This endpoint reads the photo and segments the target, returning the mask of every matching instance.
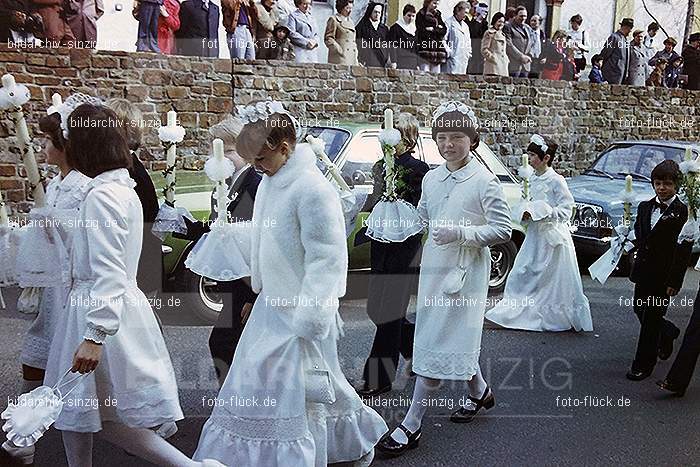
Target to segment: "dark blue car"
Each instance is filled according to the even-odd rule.
[[[576,208],[573,220],[572,235],[579,258],[592,260],[596,259],[609,248],[609,241],[614,227],[621,223],[623,215],[623,204],[618,195],[625,189],[625,178],[629,173],[633,178],[633,190],[637,194],[636,201],[632,207],[632,222],[639,202],[653,198],[654,192],[651,182],[651,171],[657,164],[666,159],[671,159],[680,163],[683,159],[687,147],[691,147],[694,159],[700,157],[700,144],[676,141],[649,140],[613,142],[583,174],[566,180],[576,202]]]

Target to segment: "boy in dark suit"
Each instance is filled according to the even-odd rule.
[[[640,381],[651,375],[658,358],[668,359],[673,351],[673,342],[679,335],[680,331],[674,324],[664,318],[671,297],[677,294],[682,285],[692,247],[692,242],[678,243],[679,234],[688,217],[688,208],[677,196],[681,175],[678,164],[671,160],[664,160],[653,169],[651,176],[656,195],[653,199],[639,203],[635,224],[634,223],[636,256],[630,275],[630,280],[635,283],[634,296],[634,311],[641,324],[640,334],[635,358],[627,378],[634,381]]]

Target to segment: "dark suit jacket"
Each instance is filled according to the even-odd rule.
[[[503,32],[506,37],[506,50],[509,60],[509,72],[513,72],[530,71],[530,64],[523,63],[524,57],[530,55],[530,41],[525,24],[522,28],[514,27],[511,22],[506,22]]]
[[[639,204],[634,226],[635,236],[636,257],[630,275],[631,281],[644,286],[657,286],[661,291],[669,287],[680,289],[682,285],[692,248],[692,242],[677,243],[679,234],[688,217],[688,210],[685,204],[676,198],[666,210],[652,229],[651,224],[651,215],[655,205],[655,198]]]
[[[681,53],[684,60],[683,69],[684,73],[688,75],[687,89],[694,90],[700,90],[700,49],[696,49],[690,46],[686,46]]]
[[[202,9],[202,0],[187,0],[180,4],[180,11],[179,15],[181,25],[179,30],[175,33],[177,40],[177,48],[181,55],[209,57],[218,57],[219,53],[218,36],[219,22],[220,12],[219,7],[210,1],[208,10]]]
[[[137,282],[140,289],[146,293],[162,289],[162,261],[161,240],[151,233],[151,229],[156,218],[159,208],[156,191],[150,176],[142,163],[135,153],[132,153],[132,167],[129,171],[130,176],[136,183],[135,190],[142,206],[144,223],[143,228],[142,248],[137,273]]]
[[[630,50],[629,40],[618,31],[610,35],[600,53],[603,60],[602,73],[605,80],[611,84],[622,84],[627,77],[629,72]]]

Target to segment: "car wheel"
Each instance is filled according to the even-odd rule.
[[[220,314],[223,307],[223,303],[220,295],[216,290],[216,281],[204,277],[196,274],[185,268],[178,274],[177,281],[177,290],[181,295],[181,301],[180,305],[183,310],[187,310],[195,317],[208,324],[215,324]]]
[[[507,278],[512,269],[518,249],[515,243],[512,241],[490,247],[491,261],[491,271],[489,283],[489,292],[494,294],[503,292]]]

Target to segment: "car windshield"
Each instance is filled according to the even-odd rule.
[[[310,127],[306,134],[319,138],[325,142],[325,152],[331,161],[335,162],[345,142],[350,138],[350,132],[341,129],[335,128]],[[317,164],[322,171],[325,171],[325,168],[319,160]]]
[[[598,160],[585,172],[594,175],[608,175],[617,178],[625,177],[628,173],[641,180],[650,180],[651,172],[655,166],[664,160],[670,159],[680,163],[684,156],[685,148],[670,147],[647,144],[619,144],[613,146],[601,155]]]

